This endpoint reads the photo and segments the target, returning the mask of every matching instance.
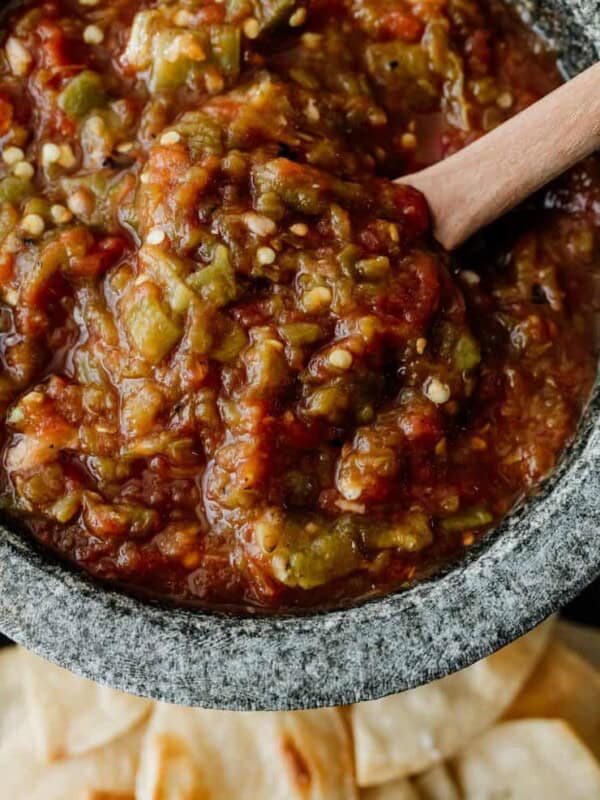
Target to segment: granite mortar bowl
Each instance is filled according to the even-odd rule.
[[[561,464],[536,497],[517,510],[462,561],[416,587],[341,610],[293,616],[270,617],[193,611],[144,602],[103,587],[51,557],[14,531],[0,527],[0,631],[36,653],[89,678],[134,693],[188,705],[237,710],[305,708],[349,703],[375,698],[419,685],[465,667],[524,633],[569,600],[600,572],[600,388],[597,384],[578,433]],[[557,45],[566,74],[575,74],[600,56],[600,4],[595,0],[541,0],[521,6],[521,12]]]

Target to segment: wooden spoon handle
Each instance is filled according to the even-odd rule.
[[[600,63],[598,63],[451,157],[417,173],[399,179],[398,183],[407,183],[420,190],[426,197],[432,214],[434,235],[446,249],[453,249],[479,229],[496,219],[526,197],[600,146]]]

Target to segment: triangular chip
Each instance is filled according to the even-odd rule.
[[[22,666],[25,683],[25,690],[34,737],[42,760],[49,761],[86,753],[115,739],[133,727],[150,712],[151,701],[105,687],[75,675],[22,649]]]
[[[421,800],[421,796],[416,790],[408,779],[401,780],[362,790],[360,794],[360,800]]]
[[[84,792],[82,796],[76,800],[135,800],[134,795],[129,793],[111,792],[93,790]]]
[[[458,790],[448,769],[445,764],[439,764],[422,774],[414,778],[414,784],[418,792],[420,800],[461,800]]]
[[[493,800],[508,798],[513,800],[593,800],[600,797],[600,767],[591,753],[565,722],[558,720],[540,720],[531,719],[500,723],[469,746],[453,763],[452,768],[464,800]]]
[[[423,773],[411,779],[405,778],[373,787],[362,789],[360,795],[360,800],[461,800],[457,787],[446,765],[440,764]]]
[[[511,719],[533,717],[560,718],[568,722],[596,756],[600,758],[600,673],[584,659],[559,642],[552,642],[540,662],[507,712],[504,718]]]
[[[139,754],[145,723],[141,724],[107,745],[80,756],[47,764],[36,760],[37,753],[27,726],[22,726],[0,746],[0,776],[1,796],[15,800],[129,800],[134,793]]]
[[[144,726],[139,725],[107,747],[96,750],[90,754],[48,765],[42,762],[32,735],[31,719],[28,711],[23,683],[23,663],[30,657],[21,648],[12,647],[0,650],[0,796],[16,800],[132,800]]]
[[[136,796],[138,800],[189,800],[250,800],[352,800],[357,797],[353,772],[350,737],[341,714],[337,709],[292,712],[264,712],[242,713],[183,708],[159,703],[151,719],[143,749]]]
[[[424,686],[379,700],[361,703],[351,707],[351,718],[354,740],[357,777],[360,786],[370,786],[422,772],[461,749],[468,741],[489,727],[503,714],[534,668],[547,644],[551,627],[547,623],[485,659],[459,672]]]
[[[19,649],[15,647],[7,647],[0,650],[0,748],[7,738],[13,735],[18,728],[27,724],[27,714],[22,684],[22,673]]]

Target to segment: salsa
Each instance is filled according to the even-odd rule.
[[[430,236],[427,204],[417,191],[392,180],[450,155],[554,88],[560,81],[553,52],[498,0],[186,0],[150,4],[141,0],[50,0],[20,5],[7,16],[0,56],[0,400],[2,458],[0,500],[4,517],[56,553],[100,578],[135,591],[193,605],[277,609],[336,605],[409,585],[470,547],[549,474],[575,430],[595,377],[595,316],[599,303],[600,170],[592,158],[453,254],[443,252]]]

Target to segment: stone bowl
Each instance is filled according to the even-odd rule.
[[[600,572],[600,386],[596,387],[574,442],[559,467],[534,499],[529,500],[458,563],[416,587],[341,610],[290,616],[263,616],[191,611],[141,601],[102,586],[51,557],[14,531],[0,527],[0,631],[42,656],[87,677],[123,690],[181,704],[234,710],[303,708],[353,703],[408,689],[461,669],[520,636],[575,596]],[[527,3],[521,12],[559,47],[565,72],[573,74],[597,59],[600,53],[600,6],[596,0],[541,0]]]

